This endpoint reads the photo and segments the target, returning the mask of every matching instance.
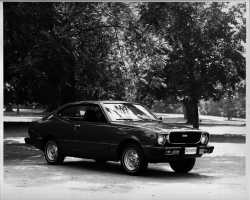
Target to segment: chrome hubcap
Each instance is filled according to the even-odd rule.
[[[128,170],[132,171],[136,170],[139,166],[140,163],[139,156],[136,150],[135,150],[129,149],[131,150],[127,150],[124,155],[124,164]]]
[[[47,144],[47,146],[46,153],[49,160],[54,161],[57,159],[58,153],[58,148],[56,144],[51,142],[52,143]]]

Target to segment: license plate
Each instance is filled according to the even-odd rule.
[[[188,155],[192,155],[197,153],[197,148],[195,147],[186,147],[185,150],[185,154]]]

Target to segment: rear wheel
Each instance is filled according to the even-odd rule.
[[[121,164],[126,173],[131,174],[129,175],[134,175],[138,174],[143,171],[147,168],[148,163],[146,160],[142,150],[141,149],[138,145],[128,145],[123,149],[121,157]]]
[[[62,164],[64,160],[65,156],[61,154],[60,149],[57,143],[53,140],[48,140],[45,145],[44,152],[45,158],[48,164],[54,164],[54,165],[58,164]]]
[[[179,173],[187,173],[192,170],[195,164],[196,159],[194,158],[189,158],[185,159],[180,159],[172,161],[169,163],[171,168],[176,172]]]

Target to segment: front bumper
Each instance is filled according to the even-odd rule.
[[[209,154],[213,152],[214,148],[213,146],[200,146],[186,147],[182,147],[179,146],[175,147],[146,147],[145,150],[145,154],[149,162],[167,162],[174,159],[188,158],[193,157],[200,157],[204,154]],[[191,152],[187,150],[192,150]]]

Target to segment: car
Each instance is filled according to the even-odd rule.
[[[48,164],[62,164],[66,156],[94,159],[98,162],[115,161],[120,161],[121,165],[125,172],[131,175],[135,175],[140,173],[146,169],[149,163],[169,163],[171,168],[178,173],[187,173],[194,167],[196,159],[204,154],[213,152],[214,147],[208,145],[210,133],[179,124],[169,124],[158,118],[149,110],[140,104],[123,101],[81,101],[79,102],[69,103],[60,107],[50,114],[38,121],[32,122],[28,130],[29,137],[25,138],[25,143],[34,146],[43,151],[46,160]]]

